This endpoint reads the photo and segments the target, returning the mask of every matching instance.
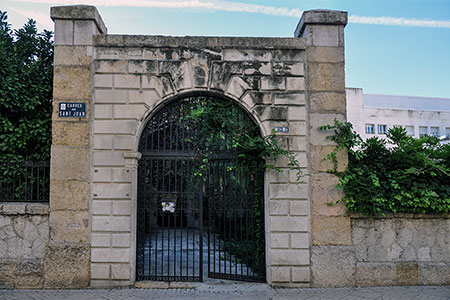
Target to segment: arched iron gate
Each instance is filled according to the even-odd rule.
[[[251,281],[265,281],[263,174],[251,174],[244,165],[237,163],[231,146],[232,138],[221,135],[216,138],[221,141],[214,146],[209,156],[205,159],[205,138],[199,135],[207,124],[191,117],[197,111],[208,107],[213,103],[225,103],[224,100],[201,96],[183,98],[173,102],[161,109],[148,123],[142,134],[139,149],[142,154],[138,167],[137,240],[137,280],[176,281],[202,281],[206,271],[209,277]],[[234,104],[227,102],[230,121],[256,126],[247,114]]]

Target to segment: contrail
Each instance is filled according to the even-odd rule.
[[[223,0],[182,0],[178,1],[168,0],[163,1],[153,0],[86,0],[81,3],[90,5],[101,6],[142,7],[170,8],[175,9],[184,9],[188,8],[195,9],[205,9],[219,11],[241,12],[280,16],[293,17],[299,18],[303,11],[299,9],[270,6]],[[439,28],[450,29],[450,20],[431,20],[411,19],[385,16],[381,17],[374,17],[351,15],[349,17],[349,23],[396,26],[431,28]],[[15,0],[21,2],[63,5],[80,4],[80,0]]]

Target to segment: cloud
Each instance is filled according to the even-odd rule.
[[[77,0],[15,0],[22,2],[63,5],[80,4],[80,3],[98,6],[147,7],[182,9],[190,8],[191,9],[207,9],[217,11],[224,11],[252,13],[299,18],[302,14],[302,10],[293,8],[287,8],[223,0],[166,0],[87,0],[83,1]],[[382,25],[412,27],[417,27],[440,28],[450,29],[450,20],[425,20],[390,17],[373,17],[349,15],[349,23],[363,24]]]
[[[34,20],[40,25],[44,28],[48,30],[53,30],[53,22],[49,16],[49,15],[43,13],[38,11],[33,10],[29,10],[17,9],[11,7],[7,7],[7,11],[12,11],[23,16],[30,18]]]

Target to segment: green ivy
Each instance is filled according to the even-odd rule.
[[[334,134],[327,137],[337,144],[336,149],[326,158],[333,162],[333,169],[329,171],[335,174],[341,179],[337,187],[342,188],[345,193],[343,200],[349,211],[369,215],[382,215],[387,212],[420,213],[448,213],[450,209],[450,144],[440,144],[439,139],[432,136],[425,136],[418,138],[408,136],[404,128],[393,128],[388,131],[386,140],[373,137],[363,141],[359,135],[352,129],[351,123],[343,123],[335,120],[334,124],[320,127],[321,130],[332,130]],[[348,153],[348,168],[343,172],[337,172],[337,152],[345,149]]]

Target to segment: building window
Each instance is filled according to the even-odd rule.
[[[406,131],[408,136],[414,136],[414,126],[405,126]]]
[[[377,130],[378,134],[384,134],[382,135],[386,134],[387,130],[387,125],[383,124],[379,124],[378,126],[377,124]]]
[[[439,127],[431,127],[430,130],[430,135],[434,136],[435,137],[439,137]]]
[[[372,134],[376,133],[374,131],[374,124],[366,124],[365,127],[365,133],[368,134]]]
[[[420,126],[419,129],[419,137],[421,137],[428,134],[428,127],[424,126]]]

